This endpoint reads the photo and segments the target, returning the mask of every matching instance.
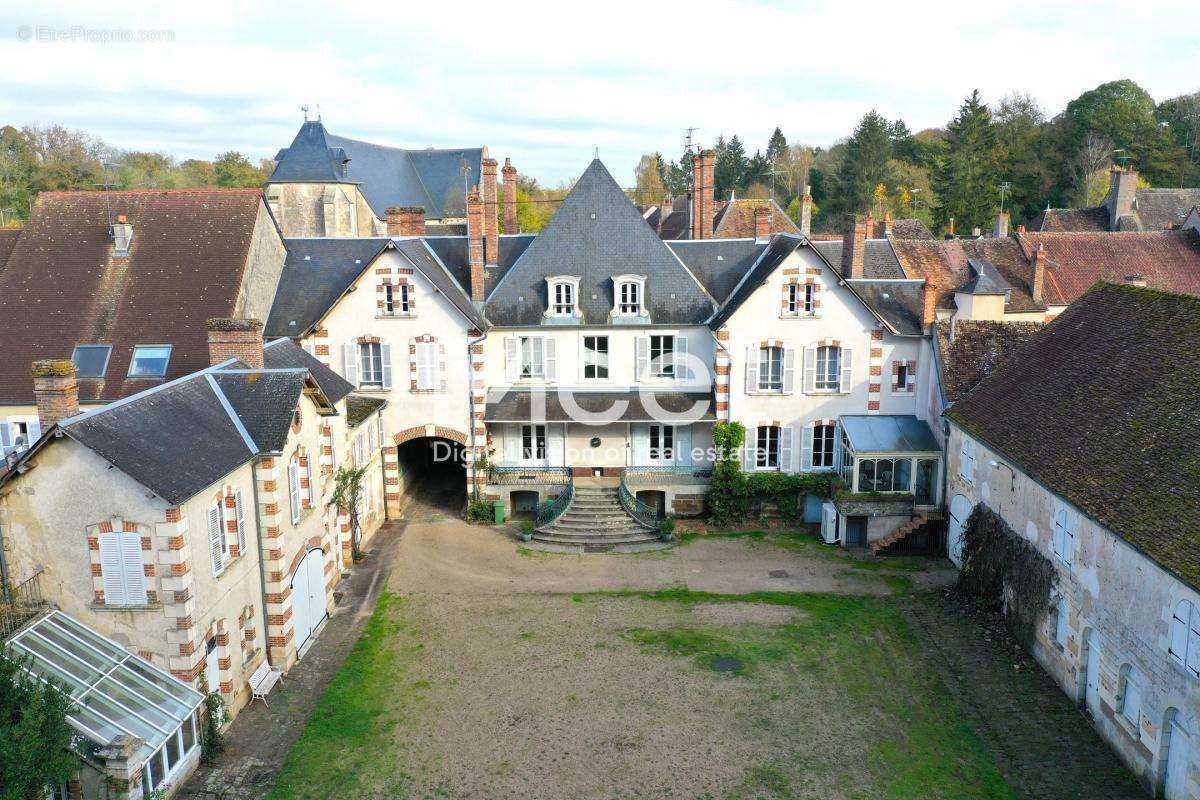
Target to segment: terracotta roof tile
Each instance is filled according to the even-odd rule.
[[[766,206],[770,213],[770,234],[787,233],[798,234],[799,230],[789,216],[771,199],[735,199],[727,204],[717,215],[713,238],[752,238],[756,237],[755,224],[755,209]]]

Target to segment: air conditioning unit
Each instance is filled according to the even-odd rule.
[[[821,537],[824,542],[828,544],[837,544],[841,541],[840,518],[839,512],[832,502],[826,502],[822,504],[821,531]]]

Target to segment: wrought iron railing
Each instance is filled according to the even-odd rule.
[[[562,515],[570,504],[573,497],[574,487],[568,472],[568,481],[565,487],[554,500],[542,502],[538,508],[535,527],[540,529],[551,524]]]
[[[0,639],[6,639],[48,607],[43,597],[40,582],[41,569],[20,584],[0,587]]]
[[[710,480],[712,473],[711,467],[680,466],[630,466],[623,469],[623,476],[628,483],[644,484],[649,483],[696,482]]]
[[[629,488],[623,475],[620,482],[618,493],[619,501],[626,512],[638,523],[644,526],[655,530],[659,530],[659,514],[657,510],[640,500],[636,496]]]
[[[541,467],[499,466],[493,465],[489,468],[488,477],[489,483],[497,485],[544,484],[569,484],[571,480],[571,469],[564,467]]]

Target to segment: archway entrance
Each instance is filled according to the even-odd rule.
[[[450,438],[438,436],[418,436],[399,443],[397,449],[399,479],[403,494],[404,516],[414,520],[428,512],[457,513],[462,510],[467,494],[466,470],[463,444]]]

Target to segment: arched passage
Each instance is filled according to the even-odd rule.
[[[462,509],[467,495],[467,483],[465,451],[466,436],[456,430],[429,427],[405,430],[395,436],[397,459],[398,483],[406,516],[413,518],[413,514],[424,510],[457,513]]]

